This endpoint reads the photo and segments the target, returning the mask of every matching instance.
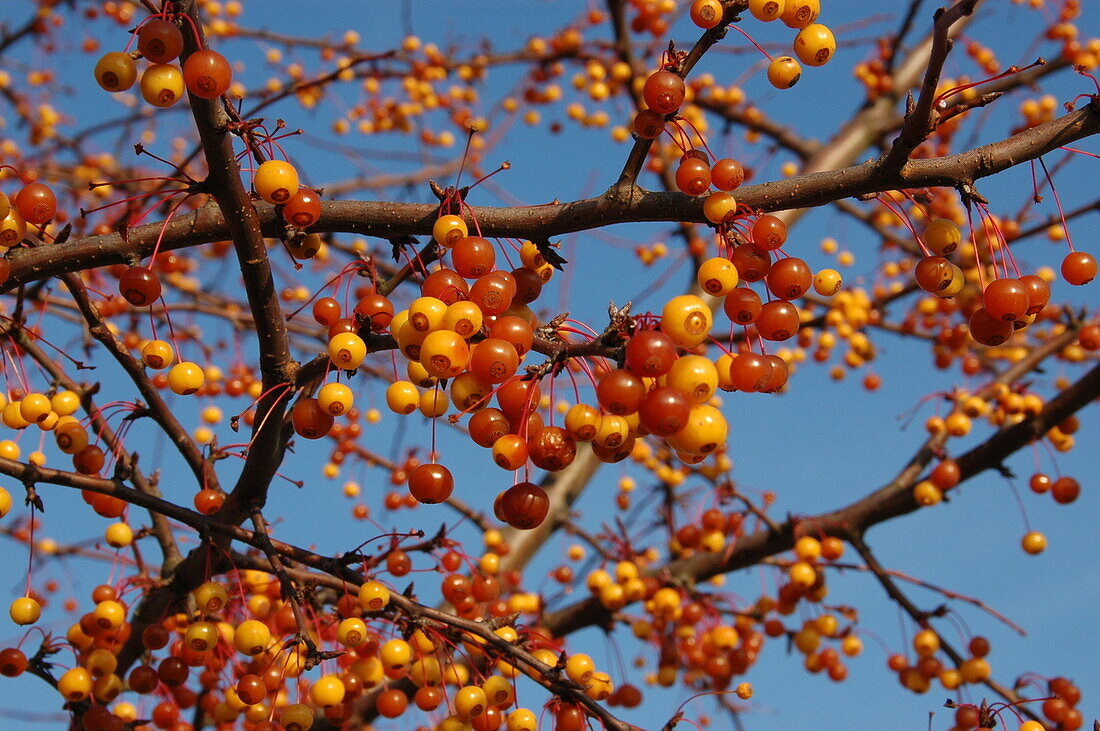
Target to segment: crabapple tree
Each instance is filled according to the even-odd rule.
[[[1100,10],[1081,0],[909,0],[876,7],[839,0],[618,0],[529,4],[298,3],[231,0],[40,0],[11,3],[0,47],[0,182],[1,516],[12,596],[0,647],[2,686],[14,717],[88,730],[419,728],[456,731],[753,725],[799,701],[802,686],[876,688],[857,702],[905,728],[931,720],[938,729],[1080,729],[1092,702],[1058,665],[1081,669],[1083,647],[998,661],[1025,640],[1010,608],[942,577],[944,563],[982,568],[981,525],[996,524],[1002,584],[1032,569],[1073,582],[1072,521],[1063,516],[1090,503],[1088,406],[1100,396],[1096,246],[1088,217],[1099,209],[1091,137],[1100,131]],[[909,530],[919,556],[897,569],[878,547]],[[1082,626],[1096,607],[1066,600]],[[952,519],[966,535],[934,539]],[[906,410],[900,426],[877,415]]]

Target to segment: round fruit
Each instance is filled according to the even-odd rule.
[[[734,264],[728,259],[721,257],[715,257],[705,261],[701,264],[697,273],[697,281],[702,289],[712,296],[727,296],[738,284],[738,273]]]
[[[459,239],[454,245],[452,251],[452,263],[455,270],[466,279],[475,279],[485,275],[494,269],[496,258],[495,248],[491,242],[479,236],[466,236]]]
[[[154,64],[166,64],[179,56],[183,48],[183,39],[181,31],[174,23],[162,18],[153,17],[142,24],[138,31],[138,49],[145,58]]]
[[[722,191],[710,194],[703,202],[703,212],[708,221],[717,226],[730,221],[736,217],[737,209],[736,200],[732,194]]]
[[[559,427],[545,427],[536,434],[528,437],[530,458],[535,466],[548,471],[558,471],[563,469],[573,462],[576,456],[576,447],[575,440]]]
[[[988,346],[997,346],[1005,342],[1012,334],[1014,329],[1011,322],[995,318],[983,307],[975,311],[968,323],[971,336],[978,343]]]
[[[672,367],[677,358],[676,345],[667,334],[659,330],[646,330],[635,333],[627,344],[625,350],[625,367],[637,376],[653,378],[666,374]]]
[[[650,110],[643,110],[635,115],[633,122],[633,129],[639,138],[650,140],[655,139],[663,132],[666,123],[663,115],[657,112]]]
[[[1029,308],[1028,290],[1019,280],[1011,278],[1000,278],[992,281],[987,284],[983,294],[983,302],[988,313],[993,318],[1012,322],[1026,315]]]
[[[469,362],[471,372],[484,382],[491,384],[497,384],[502,383],[514,375],[520,365],[520,358],[514,345],[506,340],[495,337],[490,337],[480,342],[474,350]]]
[[[15,195],[15,203],[20,213],[28,223],[38,225],[45,224],[53,218],[56,212],[57,204],[56,196],[48,186],[42,183],[36,182],[25,186]]]
[[[346,385],[339,383],[328,383],[319,390],[317,399],[321,408],[333,416],[339,416],[347,413],[352,407],[354,400],[353,392]]]
[[[669,436],[683,429],[689,417],[693,401],[678,389],[666,386],[657,388],[645,394],[640,403],[638,414],[641,424],[652,433],[661,436]]]
[[[816,20],[820,13],[820,0],[786,0],[781,17],[782,22],[789,28],[805,28]]]
[[[799,81],[801,74],[801,67],[795,59],[789,56],[781,56],[774,59],[768,66],[767,75],[769,82],[778,89],[787,89],[792,87]]]
[[[142,97],[148,103],[159,108],[164,108],[172,106],[182,98],[185,86],[181,70],[176,66],[164,63],[150,66],[143,72],[140,83]]]
[[[41,614],[41,605],[32,597],[25,596],[13,600],[9,607],[9,615],[13,622],[18,625],[29,625],[37,622]]]
[[[946,256],[954,252],[961,243],[962,239],[961,231],[955,223],[948,219],[938,218],[929,222],[923,233],[923,240],[926,246],[935,254],[939,256]]]
[[[470,348],[462,336],[452,330],[440,329],[428,334],[421,343],[420,362],[431,376],[441,379],[452,379],[462,372],[471,360]],[[515,350],[509,345],[513,355]],[[483,347],[479,345],[478,351]]]
[[[283,218],[290,224],[299,228],[306,228],[314,224],[321,215],[321,199],[319,194],[314,190],[304,187],[299,187],[298,191],[285,202],[283,209]],[[392,316],[392,304],[389,312]]]
[[[272,204],[286,203],[299,191],[299,177],[296,169],[290,163],[280,160],[267,160],[261,164],[255,173],[253,184],[257,194],[264,200]]]
[[[464,221],[461,217],[454,215],[445,215],[439,217],[433,225],[433,237],[438,244],[446,248],[451,248],[462,238],[468,236],[468,228]]]
[[[531,482],[521,482],[505,491],[500,499],[500,512],[506,522],[517,529],[526,530],[531,530],[542,524],[548,514],[550,502],[545,490]]]
[[[328,347],[328,353],[334,366],[343,370],[353,370],[359,367],[365,358],[367,353],[366,344],[358,334],[348,332],[339,334],[329,340]]]
[[[212,614],[219,612],[228,604],[229,598],[225,586],[218,582],[208,581],[196,588],[193,593],[197,606],[201,612]]]
[[[183,66],[183,76],[186,87],[194,95],[204,99],[214,99],[225,93],[230,87],[232,80],[232,70],[228,61],[220,54],[208,48],[204,48],[194,52],[188,57]]]
[[[394,412],[400,414],[410,414],[418,408],[420,401],[420,395],[415,385],[408,381],[398,381],[391,384],[386,391],[386,398],[387,406]]]
[[[711,183],[711,170],[706,160],[695,157],[686,157],[677,168],[675,175],[675,181],[678,189],[687,196],[698,196],[704,194],[709,190]]]
[[[1061,264],[1061,272],[1064,279],[1067,283],[1077,286],[1089,283],[1097,276],[1098,266],[1096,259],[1087,252],[1075,251],[1066,255]]]
[[[730,191],[736,189],[743,183],[745,176],[743,166],[736,160],[727,158],[716,161],[711,169],[711,180],[713,185],[721,191]]]
[[[174,359],[174,353],[171,346],[168,342],[161,340],[152,340],[143,345],[141,351],[142,362],[148,367],[155,370],[161,370],[171,365]]]
[[[836,50],[836,42],[833,34],[827,26],[820,24],[810,24],[803,28],[796,36],[794,43],[794,50],[800,61],[808,66],[817,67],[824,65],[831,59]]]
[[[1028,315],[1036,315],[1046,306],[1050,299],[1051,293],[1050,286],[1045,280],[1038,276],[1033,274],[1021,276],[1019,281],[1024,287],[1027,293],[1029,304],[1026,313]]]
[[[360,604],[365,611],[374,612],[380,611],[387,606],[390,600],[390,593],[387,587],[379,582],[375,581],[367,581],[359,588],[358,597]]]
[[[725,443],[728,435],[728,425],[722,413],[714,407],[707,404],[697,404],[691,408],[687,425],[669,438],[669,445],[676,449],[694,455],[709,454]]]
[[[691,6],[690,11],[690,16],[693,23],[699,27],[705,29],[709,29],[718,25],[723,19],[724,10],[720,0],[695,0]]]
[[[295,432],[306,439],[319,439],[327,435],[332,429],[334,423],[333,414],[321,406],[316,398],[301,398],[294,405],[292,411],[292,420]]]
[[[816,293],[825,297],[830,297],[836,294],[842,288],[842,278],[840,273],[833,269],[823,269],[816,274],[813,281],[813,286]]]
[[[802,296],[811,286],[813,282],[813,275],[807,264],[801,259],[794,257],[789,257],[777,260],[771,267],[765,279],[769,289],[776,297],[786,300],[792,300]]]
[[[756,19],[765,22],[773,21],[781,17],[785,7],[785,0],[749,0],[749,11]]]
[[[762,305],[760,314],[755,323],[760,334],[765,340],[774,341],[781,341],[786,340],[797,334],[800,326],[798,307],[786,301],[773,301]]]
[[[318,706],[322,708],[330,708],[342,702],[345,695],[345,686],[338,676],[332,675],[320,677],[310,688],[310,699]]]
[[[1031,555],[1036,555],[1044,551],[1047,545],[1047,538],[1040,532],[1036,531],[1032,531],[1025,534],[1021,541],[1021,545],[1024,551]]]
[[[734,356],[730,365],[730,379],[733,386],[738,390],[748,392],[755,392],[763,390],[771,381],[773,368],[772,364],[765,356],[754,353],[748,352]]]
[[[713,316],[710,309],[702,299],[694,295],[681,295],[671,299],[662,310],[661,328],[680,347],[692,347],[703,342],[709,334],[713,323]]]
[[[261,654],[271,642],[271,631],[263,622],[253,619],[242,621],[237,627],[233,635],[233,643],[237,650],[243,654],[253,656]]]
[[[127,269],[119,279],[119,292],[127,302],[136,307],[151,306],[161,296],[162,288],[158,277],[152,270],[141,266],[135,266]]]
[[[0,246],[8,247],[12,247],[18,244],[25,238],[27,231],[27,225],[25,220],[16,207],[9,204],[9,211],[4,219],[0,223]]]
[[[195,393],[203,386],[205,379],[203,369],[193,362],[183,361],[172,367],[168,374],[168,385],[173,392],[179,395],[189,395]]]
[[[94,72],[97,83],[105,90],[113,93],[125,91],[132,87],[137,77],[137,68],[135,62],[128,54],[121,52],[109,52],[100,58],[95,67]]]
[[[77,666],[67,671],[58,679],[57,688],[65,699],[73,703],[85,700],[91,694],[93,683],[91,675],[86,668]]]
[[[454,488],[454,480],[449,470],[442,465],[434,463],[425,463],[419,465],[409,473],[408,486],[410,493],[422,504],[433,504],[442,502],[450,496]]]
[[[649,75],[642,89],[643,98],[650,110],[666,115],[677,111],[684,100],[686,88],[683,78],[670,71],[659,71]]]

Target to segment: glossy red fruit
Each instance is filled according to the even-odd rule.
[[[766,282],[769,289],[776,297],[786,300],[792,300],[802,296],[810,287],[813,281],[813,274],[806,262],[799,258],[793,257],[787,257],[773,263],[766,277]]]
[[[628,370],[620,369],[615,369],[610,371],[601,378],[597,385],[597,397],[601,406],[609,413],[619,415],[625,415],[635,413],[638,409],[641,400],[645,393],[645,387],[641,379]]]
[[[180,29],[173,23],[162,18],[151,18],[144,23],[138,31],[138,49],[147,60],[154,64],[163,64],[168,63],[178,57],[183,47],[183,38]]]
[[[548,495],[541,487],[530,482],[521,482],[506,490],[500,498],[500,514],[509,525],[522,530],[531,530],[542,524],[548,514],[550,503]]]
[[[733,323],[741,325],[748,325],[755,321],[761,313],[762,303],[758,293],[746,287],[737,287],[724,299],[723,310]]]
[[[640,138],[650,140],[657,138],[664,130],[666,122],[663,114],[647,109],[636,114],[633,121],[633,128],[635,132]]]
[[[686,426],[693,402],[679,390],[669,387],[659,387],[647,393],[642,399],[638,411],[639,420],[648,431],[659,436],[671,436]]]
[[[498,270],[477,279],[470,288],[468,299],[478,305],[485,316],[492,316],[501,314],[510,307],[517,290],[515,279],[507,272]]]
[[[756,282],[766,277],[772,266],[770,254],[766,251],[761,250],[752,244],[743,244],[734,248],[729,258],[736,268],[740,278],[747,282]]]
[[[292,421],[296,433],[307,439],[319,439],[327,435],[335,422],[333,416],[319,404],[316,398],[302,398],[297,401],[292,410]]]
[[[533,380],[516,379],[506,383],[499,388],[496,394],[498,405],[510,421],[518,422],[521,415],[538,405],[542,392],[538,382]]]
[[[915,278],[919,287],[926,292],[936,294],[951,285],[955,275],[950,263],[946,258],[937,256],[930,256],[922,259],[917,265],[915,272]]]
[[[408,482],[409,492],[422,504],[433,504],[443,502],[452,494],[454,487],[454,480],[449,470],[442,465],[433,463],[424,463],[416,467],[409,473]]]
[[[709,190],[711,183],[711,170],[706,161],[695,157],[687,157],[678,166],[675,175],[675,181],[678,189],[687,196],[700,196]]]
[[[449,305],[457,301],[467,299],[470,289],[465,279],[458,273],[451,269],[440,269],[427,276],[421,286],[422,294],[427,297],[434,297]]]
[[[752,230],[752,242],[759,250],[770,251],[782,247],[786,240],[788,233],[788,229],[785,223],[777,217],[772,215],[762,215],[755,221]]]
[[[986,285],[983,295],[983,302],[988,313],[993,318],[1012,322],[1026,315],[1029,308],[1029,301],[1028,290],[1019,280],[1012,278],[1001,278],[991,281]]]
[[[1032,274],[1022,276],[1019,280],[1027,292],[1029,304],[1025,314],[1032,315],[1038,314],[1049,302],[1051,296],[1051,292],[1049,284],[1039,276]]]
[[[316,322],[326,327],[330,327],[341,319],[341,308],[339,303],[335,298],[329,297],[322,297],[315,301],[312,308],[312,314]]]
[[[143,266],[135,266],[126,270],[119,279],[119,290],[124,299],[133,306],[139,307],[152,305],[161,295],[162,290],[159,279],[153,271]]]
[[[513,299],[513,304],[528,304],[538,299],[544,285],[544,281],[536,271],[523,267],[511,270],[512,275],[516,282],[516,293]]]
[[[740,162],[727,158],[716,161],[711,170],[711,179],[713,186],[722,191],[733,191],[743,183],[745,176],[744,170]]]
[[[968,323],[971,336],[976,342],[988,346],[997,346],[1005,342],[1012,334],[1014,330],[1012,322],[995,318],[983,307],[975,311]]]
[[[772,301],[763,305],[755,324],[763,338],[770,341],[781,341],[786,340],[797,334],[800,324],[798,308],[791,303],[783,301]]]
[[[491,242],[479,236],[468,236],[460,238],[452,249],[452,263],[456,271],[466,279],[475,279],[485,275],[494,269],[496,259],[495,248]]]
[[[376,292],[371,292],[361,297],[354,310],[357,320],[364,322],[369,321],[371,332],[382,332],[389,328],[394,314],[394,306],[388,298]]]
[[[470,371],[485,383],[495,384],[502,383],[509,378],[514,375],[520,363],[520,357],[514,345],[502,338],[490,337],[480,342],[474,350],[470,360]]]
[[[497,338],[511,343],[521,358],[530,351],[534,341],[534,333],[530,323],[519,317],[509,315],[498,318],[489,328],[489,334],[491,338]]]
[[[57,203],[56,197],[52,190],[43,183],[35,182],[23,187],[15,196],[16,207],[27,223],[38,225],[44,224],[52,219],[56,213]]]
[[[499,409],[490,407],[480,410],[471,417],[468,424],[468,430],[472,440],[481,447],[491,448],[499,438],[509,433],[509,418]]]
[[[663,114],[671,114],[679,108],[685,98],[686,88],[683,78],[671,71],[658,71],[648,77],[643,87],[643,98],[650,110]]]
[[[283,216],[287,223],[299,228],[306,228],[314,224],[321,215],[321,196],[315,191],[305,187],[299,187],[298,191],[283,204]]]
[[[772,363],[772,374],[770,380],[759,390],[764,393],[776,393],[782,390],[786,385],[789,379],[790,370],[786,360],[779,356],[774,354],[770,354],[765,357]]]
[[[735,355],[730,364],[730,379],[733,386],[739,391],[754,392],[763,390],[771,381],[773,368],[772,363],[764,355],[748,352]]]
[[[1098,264],[1095,258],[1089,253],[1080,251],[1075,251],[1066,255],[1061,264],[1061,272],[1065,281],[1071,285],[1078,286],[1090,283],[1098,274]]]
[[[627,369],[639,377],[655,378],[668,373],[677,358],[676,346],[670,336],[659,330],[644,330],[635,333],[625,347],[625,364]]]
[[[560,427],[545,427],[535,435],[528,438],[528,444],[531,461],[535,466],[548,471],[558,471],[566,467],[573,462],[576,456],[576,444],[572,437]]]
[[[228,61],[220,54],[208,48],[204,48],[194,52],[188,57],[183,66],[184,83],[191,94],[204,99],[214,99],[225,93],[230,87],[232,80],[232,70]]]

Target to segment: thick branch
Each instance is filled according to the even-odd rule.
[[[820,206],[840,199],[902,188],[953,186],[991,176],[1100,131],[1100,114],[1094,101],[1075,111],[992,144],[951,156],[910,161],[898,175],[883,179],[877,163],[871,162],[838,170],[828,170],[740,188],[737,196],[741,205],[766,212]],[[485,236],[545,240],[566,233],[603,227],[611,224],[648,221],[704,222],[701,199],[670,192],[644,192],[622,202],[605,196],[540,206],[471,207]],[[150,254],[162,225],[152,224],[130,230],[128,244],[116,234],[84,237],[60,246],[22,250],[11,256],[12,273],[1,289],[7,292],[22,284],[64,272],[126,261],[126,257]],[[429,235],[438,212],[438,205],[430,204],[354,201],[325,201],[321,218],[311,230],[319,232],[348,232],[390,239],[405,235]],[[188,216],[175,218],[165,231],[162,251],[226,239],[231,233],[224,219],[208,206]],[[272,205],[257,205],[264,236],[277,237],[283,226]]]
[[[717,575],[754,565],[767,557],[791,549],[797,536],[803,534],[848,536],[889,520],[915,511],[920,507],[914,499],[910,488],[935,451],[932,445],[925,445],[898,478],[860,500],[842,508],[801,520],[789,519],[780,526],[780,531],[759,531],[740,539],[731,552],[723,554],[702,553],[669,564],[660,570],[684,581],[702,581]],[[964,481],[986,470],[996,468],[1012,453],[1044,435],[1053,427],[1100,396],[1100,364],[1048,403],[1041,413],[997,433],[981,444],[957,458]],[[545,626],[556,635],[564,635],[586,626],[604,622],[610,617],[596,599],[587,599],[545,616]]]
[[[229,129],[230,120],[221,105],[221,99],[207,100],[189,93],[189,100],[209,170],[205,185],[217,203],[235,248],[256,330],[259,349],[259,364],[265,392],[280,384],[293,382],[296,365],[291,356],[284,315],[273,280],[259,216],[242,182]],[[253,505],[262,506],[266,499],[266,490],[278,467],[285,445],[281,437],[282,416],[287,402],[281,391],[265,396],[257,405],[256,428],[246,461],[236,485],[220,511],[220,517],[227,522],[240,523]],[[194,3],[188,3],[185,11],[193,19],[197,35],[202,36],[202,23]],[[193,35],[184,33],[185,45],[183,60],[198,49]]]

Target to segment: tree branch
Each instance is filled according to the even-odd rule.
[[[980,0],[960,0],[948,10],[940,9],[936,13],[932,37],[932,45],[922,85],[914,107],[907,110],[901,132],[894,142],[889,152],[881,163],[883,174],[890,177],[900,171],[914,149],[934,130],[936,122],[934,105],[944,64],[953,46],[951,36],[954,24],[971,15]]]

